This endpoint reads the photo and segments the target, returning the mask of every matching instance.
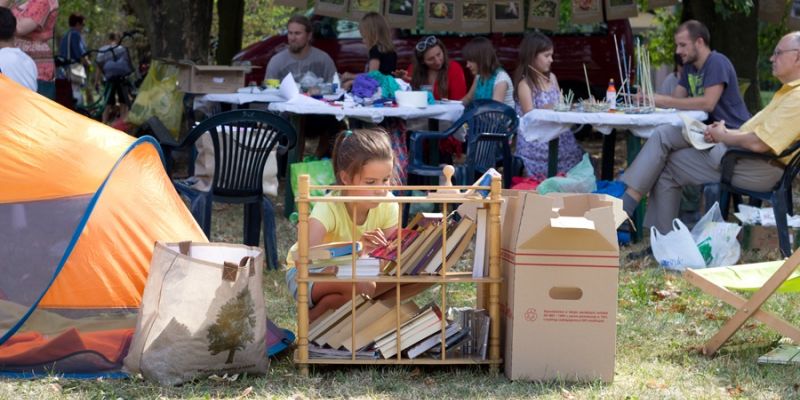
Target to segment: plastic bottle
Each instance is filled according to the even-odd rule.
[[[617,93],[615,87],[614,80],[610,79],[609,85],[606,94],[606,102],[609,103],[609,108],[612,110],[616,109],[616,97]]]

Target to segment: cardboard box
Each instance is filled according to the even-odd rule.
[[[592,194],[552,195],[543,196],[523,191],[504,191],[508,202],[502,228],[502,253],[504,280],[501,291],[501,303],[504,308],[505,374],[510,379],[542,380],[561,379],[571,381],[601,380],[610,383],[614,376],[619,249],[615,230],[625,219],[621,200],[609,196]]]
[[[187,93],[200,93],[204,94],[217,93],[234,93],[240,88],[245,86],[245,75],[250,67],[223,66],[209,65],[196,65],[188,63],[176,63],[179,68],[178,83],[180,90]]]
[[[740,242],[744,250],[757,249],[779,249],[779,243],[777,227],[773,226],[751,225],[743,225],[740,235]],[[799,232],[789,226],[789,237],[792,249],[796,247],[797,240],[796,236]]]

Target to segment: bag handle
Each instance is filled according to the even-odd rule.
[[[187,256],[188,256],[191,248],[191,241],[183,241],[178,243],[179,250],[182,255]]]
[[[255,276],[255,261],[254,257],[250,256],[244,256],[238,264],[227,261],[223,263],[223,267],[222,280],[227,281],[235,282],[237,278],[238,272],[239,269],[248,265],[249,263],[248,276],[249,277]]]

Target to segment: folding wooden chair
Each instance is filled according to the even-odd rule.
[[[703,354],[712,357],[726,341],[751,317],[764,323],[795,342],[800,344],[800,328],[794,326],[774,314],[760,309],[767,299],[777,291],[786,292],[800,291],[800,271],[796,270],[800,263],[800,249],[786,260],[734,266],[693,270],[688,268],[684,274],[688,282],[710,295],[719,298],[738,310],[703,347]],[[755,290],[754,294],[748,299],[728,290]]]

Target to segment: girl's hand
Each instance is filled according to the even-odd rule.
[[[377,230],[366,232],[362,235],[361,240],[365,247],[370,250],[378,247],[382,247],[388,245],[388,242],[382,230],[378,228]]]

